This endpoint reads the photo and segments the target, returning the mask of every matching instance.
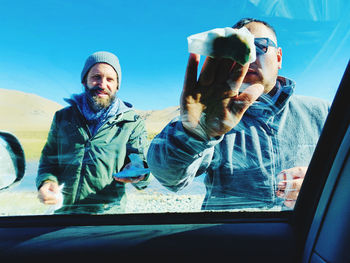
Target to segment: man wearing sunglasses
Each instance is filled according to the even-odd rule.
[[[206,58],[198,80],[197,73],[199,55],[191,54],[188,62],[183,90],[180,102],[181,118],[173,121],[154,139],[148,152],[148,161],[152,174],[166,187],[174,191],[180,190],[190,183],[197,176],[205,173],[206,195],[201,209],[218,209],[288,209],[293,207],[309,163],[329,110],[329,103],[319,99],[294,95],[295,82],[277,75],[282,65],[282,50],[278,45],[275,31],[267,22],[249,18],[238,21],[234,28],[246,27],[255,38],[256,60],[243,66],[230,59],[222,58]]]

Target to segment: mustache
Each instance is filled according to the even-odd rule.
[[[86,90],[89,94],[93,96],[97,94],[96,93],[101,91],[106,94],[111,95],[111,92],[109,90],[105,90],[97,86],[96,86],[89,88],[85,87]]]

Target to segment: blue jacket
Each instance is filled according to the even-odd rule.
[[[248,109],[239,124],[221,138],[213,138],[207,141],[200,140],[189,135],[184,129],[180,120],[174,120],[166,126],[160,134],[155,137],[150,146],[147,158],[151,172],[164,186],[173,191],[181,190],[190,183],[196,176],[206,173],[204,182],[206,186],[206,195],[202,206],[204,210],[219,209],[262,208],[267,209],[282,205],[282,200],[276,197],[276,175],[283,170],[297,166],[308,166],[329,110],[329,103],[320,99],[296,95],[292,95],[295,84],[290,80],[280,77],[277,82],[280,89],[276,99],[272,100],[267,94],[263,96]]]

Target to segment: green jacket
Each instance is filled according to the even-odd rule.
[[[127,156],[131,153],[138,153],[144,161],[148,145],[147,133],[145,129],[144,122],[131,108],[125,107],[124,111],[110,118],[100,127],[95,135],[91,135],[85,119],[77,107],[73,105],[56,112],[50,130],[47,141],[42,151],[36,182],[38,189],[45,180],[51,180],[65,185],[62,191],[64,198],[63,207],[57,212],[100,213],[113,206],[123,210],[122,200],[125,194],[125,184],[115,181],[112,175],[122,170],[125,165],[130,162]],[[149,184],[149,173],[144,180],[134,184],[135,188],[142,189]]]

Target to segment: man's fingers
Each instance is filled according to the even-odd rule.
[[[276,194],[278,197],[283,198],[289,201],[296,201],[298,197],[303,180],[303,178],[301,178],[297,179],[289,180],[285,181],[281,181],[278,185],[277,189]]]
[[[215,82],[220,84],[227,83],[227,82],[230,77],[232,71],[236,66],[237,63],[231,59],[223,58],[220,62],[218,66],[215,78]]]
[[[187,108],[188,104],[191,103],[189,104],[196,102],[197,98],[195,94],[195,89],[197,85],[197,76],[198,66],[200,58],[200,55],[194,54],[191,53],[189,57],[187,66],[185,76],[184,84],[180,100],[180,109],[181,115],[185,114],[186,113],[188,109]]]
[[[237,63],[231,59],[223,58],[215,58],[207,57],[203,65],[199,79],[199,82],[200,86],[209,86],[215,83],[221,84],[226,82],[230,75],[234,65]]]
[[[58,200],[56,199],[48,199],[50,200],[45,200],[42,202],[46,205],[54,205],[58,203]]]
[[[304,178],[307,171],[307,168],[309,167],[294,167],[286,171],[289,172],[291,175],[292,173],[293,179],[301,178]]]
[[[242,84],[247,72],[249,67],[249,63],[248,63],[244,65],[243,66],[238,63],[234,63],[231,68],[230,71],[230,73],[227,78],[226,83],[230,86],[231,90],[235,91],[237,93]]]
[[[295,205],[296,201],[292,200],[286,200],[284,203],[285,206],[290,208],[293,209]]]
[[[49,190],[53,192],[54,193],[59,193],[60,189],[59,191],[59,187],[57,183],[52,183],[50,186]]]
[[[115,180],[120,182],[127,183],[136,183],[144,179],[145,177],[145,175],[140,175],[142,176],[133,177],[123,178],[115,177]]]
[[[44,182],[40,189],[42,189],[44,191],[51,191],[55,193],[58,193],[59,191],[59,187],[57,182],[51,181],[49,180]]]
[[[57,204],[58,202],[58,198],[54,195],[59,192],[59,187],[57,183],[52,181],[46,181],[40,188],[38,193],[38,197],[41,202],[47,205]]]
[[[287,181],[282,181],[278,183],[277,188],[280,192],[281,190],[284,191],[286,189],[287,185]]]
[[[51,193],[46,191],[40,191],[38,195],[38,197],[40,201],[41,202],[46,205],[51,205],[56,204],[58,203],[58,199]]]
[[[217,71],[219,64],[222,59],[218,58],[216,58],[206,57],[206,58],[202,67],[202,69],[198,81],[200,86],[208,86],[214,83],[215,79],[215,75]]]
[[[293,179],[304,178],[306,174],[308,167],[302,166],[297,166],[299,167],[294,167],[287,169],[284,170],[280,172],[278,176],[280,177],[289,178]]]
[[[264,87],[260,84],[253,84],[246,88],[242,93],[237,96],[233,98],[232,98],[230,107],[232,112],[236,115],[241,115],[238,117],[241,117],[251,104],[255,102],[263,92],[264,91]]]
[[[293,201],[297,200],[297,198],[299,194],[299,190],[295,190],[293,191],[289,191],[289,192],[285,194],[285,199],[288,200],[295,200]]]
[[[200,55],[191,53],[189,57],[185,75],[184,88],[184,92],[187,93],[191,92],[196,86],[197,80],[197,76],[198,66],[200,59]]]
[[[277,176],[277,180],[280,182],[277,184],[277,188],[276,195],[279,197],[287,199],[285,200],[290,200],[295,201],[297,198],[303,182],[307,169],[307,167],[294,167],[281,171]]]

